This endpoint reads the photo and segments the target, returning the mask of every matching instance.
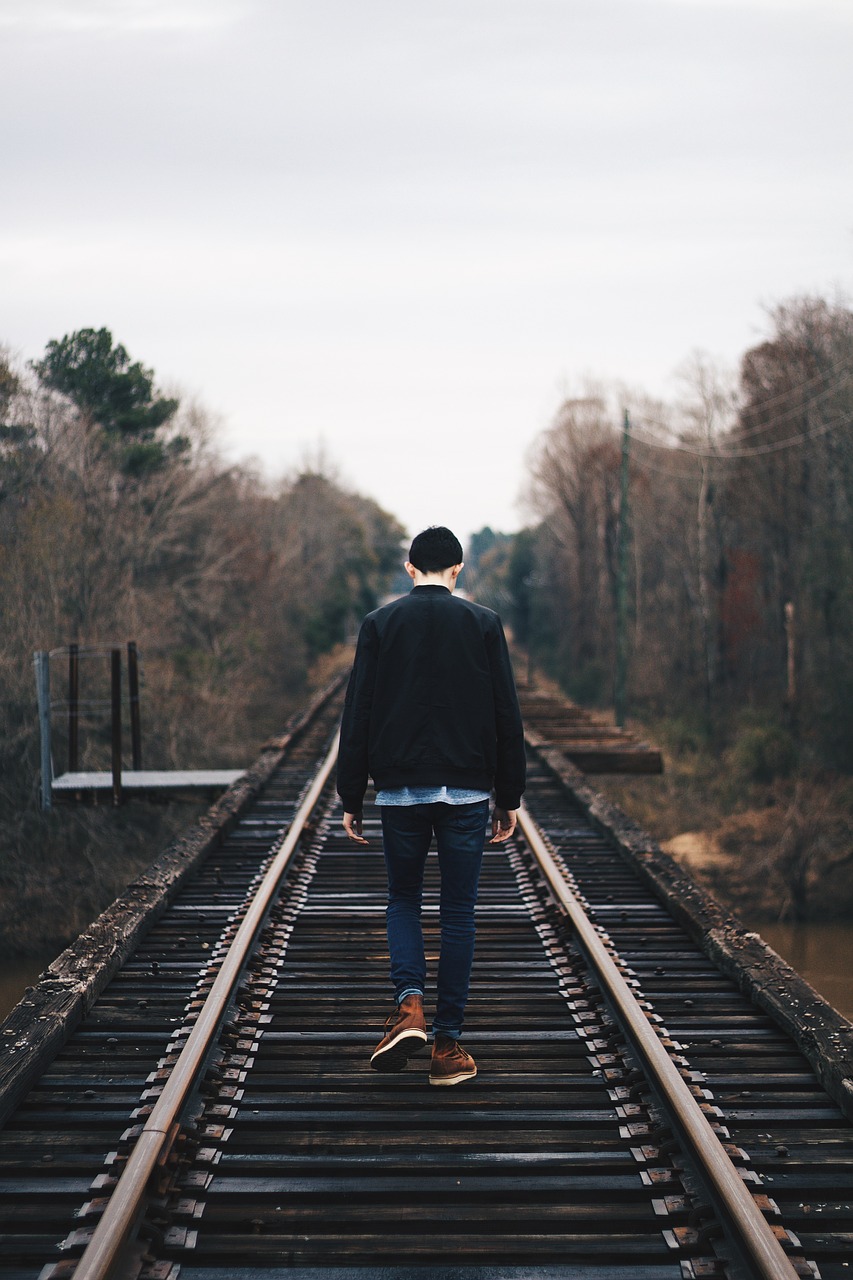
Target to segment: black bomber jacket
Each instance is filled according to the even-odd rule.
[[[367,615],[361,628],[345,701],[336,786],[346,811],[360,814],[370,774],[377,789],[410,786],[444,786],[494,791],[498,808],[517,809],[526,783],[523,729],[508,650],[500,618],[494,611],[454,595],[444,586],[431,584],[413,588],[408,594]]]

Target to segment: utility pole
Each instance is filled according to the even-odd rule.
[[[119,806],[122,802],[122,720],[121,693],[121,649],[113,648],[110,653],[111,661],[111,765],[113,806]]]
[[[137,645],[135,641],[127,641],[128,676],[130,707],[131,741],[132,745],[132,769],[139,772],[142,768],[142,755],[139,684],[139,662]]]
[[[629,500],[630,422],[629,411],[624,412],[621,456],[619,521],[616,596],[616,663],[614,689],[614,702],[616,725],[624,727],[626,712],[628,595],[628,556]]]
[[[50,662],[49,651],[36,651],[34,656],[40,735],[40,759],[41,769],[40,792],[41,809],[44,813],[52,809],[52,782],[53,778],[51,748]]]
[[[69,662],[68,685],[68,762],[67,767],[69,772],[77,772],[79,768],[79,646],[76,642],[68,645]]]
[[[796,729],[797,717],[796,645],[795,616],[795,605],[793,601],[787,601],[784,607],[785,629],[786,636],[787,678],[786,696],[784,706],[788,718],[789,726]]]

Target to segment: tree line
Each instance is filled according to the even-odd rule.
[[[134,859],[147,857],[172,824],[186,824],[188,814],[134,809],[133,816],[77,811],[45,817],[38,812],[38,727],[35,713],[32,653],[76,643],[81,647],[81,769],[109,768],[109,712],[96,704],[109,696],[106,662],[92,648],[136,640],[141,655],[144,762],[147,768],[240,767],[301,702],[363,613],[376,605],[399,559],[403,528],[373,500],[342,488],[321,464],[273,484],[246,466],[226,465],[215,451],[208,417],[198,406],[158,392],[154,376],[104,329],[84,329],[48,343],[43,358],[28,365],[0,357],[0,758],[0,933],[6,948],[34,948],[50,938],[49,900],[72,916],[57,936],[73,936],[129,877]],[[61,710],[55,739],[57,770],[65,768]],[[64,666],[53,663],[54,698],[64,698]]]
[[[770,312],[767,336],[744,353],[735,372],[696,354],[680,370],[679,395],[668,404],[616,383],[589,384],[562,404],[530,450],[524,496],[533,520],[515,536],[484,529],[472,540],[470,584],[478,598],[504,611],[533,668],[556,680],[580,703],[613,707],[620,621],[625,615],[628,710],[667,750],[667,773],[661,780],[607,781],[606,788],[662,840],[690,830],[701,832],[711,859],[698,874],[726,901],[757,916],[801,919],[853,911],[853,788],[853,314],[847,306],[815,296],[784,301]],[[627,512],[623,506],[620,483],[625,449],[628,456]]]
[[[46,817],[38,811],[38,736],[31,657],[33,650],[137,642],[142,658],[145,767],[220,767],[239,765],[297,707],[398,571],[403,528],[373,501],[340,487],[324,465],[310,466],[276,484],[217,456],[206,412],[158,389],[155,377],[105,330],[85,329],[49,342],[41,359],[25,365],[0,355],[0,948],[29,949],[74,936],[187,817],[186,810],[73,811]],[[616,384],[591,384],[563,403],[531,448],[525,494],[532,521],[517,535],[483,529],[468,542],[466,588],[507,617],[520,650],[583,704],[612,705],[623,534],[628,536],[628,709],[647,718],[666,717],[715,751],[736,740],[746,772],[759,782],[804,769],[853,769],[853,312],[821,298],[796,298],[773,309],[766,338],[746,352],[734,374],[697,355],[681,369],[681,395],[670,404]],[[95,655],[82,660],[82,768],[107,768],[109,744],[105,661]],[[805,834],[790,841],[790,895],[803,902],[814,841]],[[785,831],[807,830],[809,813],[792,801]],[[619,493],[625,443],[629,449],[628,520]],[[63,697],[62,663],[56,663],[56,696]],[[57,768],[65,767],[58,734]]]
[[[744,353],[737,374],[725,372],[704,356],[693,356],[680,372],[681,397],[668,404],[618,385],[591,385],[562,404],[531,450],[525,496],[534,521],[513,538],[482,532],[478,590],[509,610],[517,640],[580,701],[612,705],[617,636],[623,409],[629,409],[628,597],[629,691],[634,712],[686,717],[711,738],[746,715],[762,720],[754,750],[768,752],[767,772],[784,763],[785,753],[844,770],[853,770],[853,390],[853,315],[848,307],[813,296],[786,301],[771,311],[768,337]]]

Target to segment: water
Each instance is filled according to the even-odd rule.
[[[853,923],[809,923],[800,924],[762,923],[751,927],[796,970],[832,1005],[847,1018],[853,1020]]]
[[[0,960],[0,1021],[4,1020],[25,993],[26,988],[35,984],[39,976],[56,956],[56,952],[52,951],[41,956]]]

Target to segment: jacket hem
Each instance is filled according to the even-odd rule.
[[[395,789],[406,787],[454,787],[492,792],[493,778],[479,770],[455,770],[437,766],[431,768],[383,771],[372,775],[376,790]]]

